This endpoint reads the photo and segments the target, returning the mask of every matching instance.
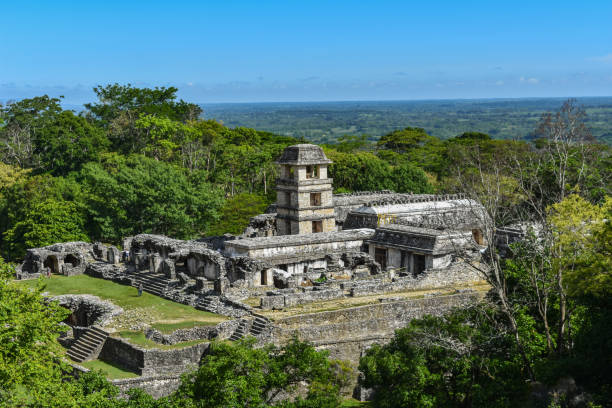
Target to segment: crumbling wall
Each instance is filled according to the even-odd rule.
[[[94,260],[93,248],[91,244],[83,242],[68,242],[50,245],[45,247],[28,249],[25,256],[24,261],[17,271],[17,279],[32,279],[44,274],[49,270],[51,273],[62,274],[67,276],[71,276],[81,274],[85,271],[88,263]]]
[[[261,214],[251,218],[248,225],[244,231],[240,238],[245,238],[266,237],[275,236],[277,233],[276,213],[268,213],[266,214]]]
[[[157,330],[152,328],[148,329],[145,334],[146,338],[161,344],[171,345],[187,341],[207,339],[208,340],[217,339],[221,340],[229,338],[236,329],[238,325],[237,320],[231,320],[212,326],[201,326],[188,329],[179,329],[169,334],[164,334]]]
[[[212,281],[225,276],[225,258],[218,252],[210,248],[206,242],[178,240],[159,235],[141,234],[134,237],[131,242],[131,256],[132,264],[138,269],[148,269],[153,273],[165,273],[169,279],[175,279],[175,274],[184,273],[193,278],[203,277]]]
[[[416,276],[397,277],[390,281],[385,281],[381,279],[375,279],[363,281],[352,281],[340,284],[341,288],[349,292],[351,296],[364,296],[394,292],[413,290],[419,290],[449,287],[459,284],[464,284],[481,281],[483,278],[480,272],[469,265],[461,264],[452,267],[440,269],[429,269]]]
[[[117,380],[111,380],[112,384],[118,387],[121,395],[125,396],[128,391],[133,388],[139,388],[155,398],[159,398],[167,396],[171,394],[178,389],[181,383],[181,374],[172,374],[168,375],[156,375]]]
[[[108,301],[104,301],[97,296],[89,295],[59,295],[50,299],[57,301],[62,306],[70,310],[72,314],[68,319],[67,323],[73,326],[87,326],[98,325],[102,326],[112,319],[113,317],[123,313],[123,309]]]
[[[142,375],[176,374],[181,373],[198,366],[203,354],[209,349],[209,343],[200,343],[189,347],[173,349],[147,349],[138,347],[120,338],[108,337],[99,356],[100,359],[107,362]]]
[[[417,299],[409,299],[322,312],[298,315],[275,320],[272,335],[273,341],[277,344],[283,344],[296,335],[302,340],[313,342],[316,347],[330,350],[332,357],[345,359],[355,363],[368,346],[374,342],[379,343],[384,343],[393,336],[395,330],[406,326],[412,319],[419,318],[427,314],[439,316],[455,307],[465,307],[476,302],[480,299],[480,295],[473,292],[467,292],[451,295]]]

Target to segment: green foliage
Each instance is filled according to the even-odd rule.
[[[433,188],[429,183],[423,170],[408,162],[404,162],[394,167],[392,174],[392,177],[395,182],[395,186],[394,190],[401,193],[433,193]]]
[[[376,145],[380,148],[391,150],[400,153],[405,153],[412,149],[422,146],[426,140],[431,138],[423,128],[416,128],[408,127],[401,130],[396,130],[381,137]]]
[[[350,191],[363,191],[392,190],[402,192],[424,193],[431,192],[433,189],[423,171],[410,163],[404,158],[400,158],[397,165],[393,166],[386,161],[369,152],[343,153],[327,149],[326,154],[333,162],[329,168],[330,177],[334,179],[335,189],[343,188]]]
[[[114,149],[127,153],[142,153],[147,146],[145,132],[137,126],[137,122],[142,115],[158,118],[165,118],[171,121],[183,122],[196,119],[202,112],[200,107],[182,100],[176,101],[177,88],[172,87],[138,88],[134,87],[130,84],[125,85],[114,84],[95,87],[94,91],[99,99],[98,103],[85,104],[89,116],[99,121],[104,128],[108,130],[108,136],[112,143]]]
[[[364,385],[375,389],[373,407],[512,407],[525,396],[525,385],[520,378],[521,370],[518,358],[511,358],[513,345],[512,339],[500,330],[503,320],[487,307],[482,306],[470,309],[455,310],[441,317],[428,316],[411,321],[408,327],[398,330],[389,345],[372,347],[361,360],[359,368],[365,375]]]
[[[27,406],[32,407],[63,407],[94,406],[89,403],[102,397],[105,399],[117,395],[116,389],[95,373],[88,374],[78,382],[71,382],[66,374],[70,370],[63,359],[64,351],[56,339],[66,329],[60,324],[70,312],[54,302],[45,301],[40,293],[44,290],[42,278],[35,290],[20,287],[8,279],[13,273],[11,266],[7,265],[0,259],[0,345],[0,406],[5,407]]]
[[[43,131],[55,120],[62,110],[59,99],[45,95],[8,104],[0,109],[0,118],[3,118],[3,124],[0,128],[0,158],[3,163],[14,164],[25,168],[29,167],[37,169],[40,163],[35,151],[34,141],[38,138],[39,132]]]
[[[237,235],[241,234],[247,226],[251,217],[258,215],[263,213],[269,204],[265,197],[256,194],[242,193],[234,196],[226,200],[220,211],[219,221],[215,223],[212,227],[207,230],[207,235],[213,236],[218,235],[222,235],[226,233]]]
[[[38,203],[33,203],[23,217],[4,233],[4,240],[12,257],[20,257],[24,255],[26,249],[44,246],[59,242],[80,241],[88,241],[84,226],[85,220],[76,205],[72,202],[60,201],[51,198]]]
[[[103,130],[90,123],[84,118],[75,115],[70,111],[63,111],[38,131],[34,140],[35,152],[41,160],[41,169],[55,175],[64,175],[71,171],[78,171],[84,163],[97,160],[99,156],[110,144]]]
[[[339,390],[344,380],[337,372],[325,353],[316,351],[310,344],[294,339],[285,346],[279,348],[269,345],[263,348],[253,348],[254,338],[249,338],[233,344],[223,343],[213,343],[209,354],[205,356],[199,369],[195,372],[184,377],[181,386],[174,398],[191,401],[195,407],[263,407],[277,405],[285,407],[333,407],[339,404]],[[294,402],[284,401],[274,404],[275,398],[282,392],[291,392],[304,382],[308,384],[308,392],[305,399],[301,398]]]
[[[92,238],[106,242],[119,242],[122,237],[140,233],[156,233],[181,238],[190,238],[205,231],[208,224],[212,222],[218,217],[217,212],[222,203],[219,191],[196,174],[190,176],[177,166],[138,155],[126,157],[112,155],[104,158],[103,163],[87,163],[78,176],[78,181],[83,187],[84,200],[88,215],[88,228]]]

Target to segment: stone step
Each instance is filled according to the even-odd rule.
[[[77,362],[81,362],[85,361],[87,357],[79,354],[71,353],[70,352],[66,354],[73,360]]]
[[[80,347],[76,344],[75,344],[67,351],[70,353],[81,356],[81,357],[85,357],[89,355],[91,351],[90,349],[84,349]]]
[[[105,337],[108,337],[109,333],[96,326],[91,326],[88,332],[89,333],[95,334],[99,334]]]
[[[67,351],[67,355],[77,362],[81,362],[95,358],[96,351],[102,346],[109,334],[97,327],[94,326],[90,328],[77,339]]]
[[[82,354],[80,355],[86,356],[90,354],[92,350],[92,349],[87,347],[83,347],[77,344],[73,344],[71,348],[70,347],[70,352],[77,354]]]
[[[75,344],[88,345],[95,347],[102,341],[104,340],[102,337],[98,338],[87,336],[84,334],[76,340]]]
[[[74,348],[79,348],[83,350],[84,351],[92,350],[99,346],[102,341],[103,340],[93,341],[88,340],[81,338],[79,338],[73,345]]]

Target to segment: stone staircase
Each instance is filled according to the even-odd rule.
[[[256,337],[260,335],[268,326],[270,322],[269,321],[268,319],[262,317],[256,316],[251,326],[249,331],[249,335]]]
[[[250,332],[250,320],[245,319],[241,319],[240,322],[239,326],[237,328],[232,334],[229,339],[231,341],[237,341],[241,339],[247,334]]]
[[[212,312],[216,312],[216,305],[215,305],[218,301],[218,297],[214,296],[209,296],[201,298],[200,299],[196,305],[196,309]]]
[[[255,320],[245,319],[241,319],[240,323],[236,330],[232,334],[228,340],[235,341],[240,340],[246,336],[250,336],[257,337],[265,331],[268,327],[270,323],[268,319],[260,316],[255,316]]]
[[[92,326],[77,339],[67,351],[67,355],[73,360],[77,362],[81,362],[97,358],[109,334],[96,326]]]
[[[135,279],[133,279],[132,286],[138,288],[141,282],[143,286],[143,290],[151,294],[162,297],[164,296],[164,293],[167,288],[170,281],[163,273],[137,272],[132,275]]]

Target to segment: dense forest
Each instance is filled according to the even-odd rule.
[[[475,131],[486,133],[497,139],[530,139],[535,136],[534,130],[542,114],[559,109],[565,100],[559,98],[530,98],[522,99],[427,100],[413,101],[389,101],[274,103],[235,103],[202,105],[204,109],[204,117],[222,120],[228,127],[244,126],[295,137],[303,137],[317,143],[334,143],[340,136],[366,134],[374,141],[384,134],[410,126],[424,128],[428,134],[443,139],[448,139],[464,132]],[[586,121],[595,138],[612,145],[612,97],[581,97],[577,101],[588,114]]]
[[[360,361],[363,385],[374,389],[372,407],[535,407],[608,406],[612,398],[612,275],[612,200],[610,196],[612,160],[610,146],[595,142],[584,111],[569,100],[557,111],[539,116],[527,141],[498,140],[480,132],[465,132],[443,140],[418,127],[402,127],[372,141],[368,136],[345,136],[323,147],[333,163],[330,170],[337,192],[390,189],[403,192],[462,192],[482,203],[486,211],[484,231],[487,247],[479,265],[492,289],[482,303],[441,316],[418,319],[396,333],[389,345],[372,347]],[[61,108],[60,100],[44,96],[10,103],[0,108],[0,251],[5,261],[19,261],[26,248],[75,239],[119,244],[123,236],[144,232],[159,233],[181,238],[241,232],[249,217],[260,212],[274,200],[275,160],[283,148],[302,140],[247,128],[230,128],[212,120],[202,120],[200,106],[176,99],[176,88],[141,89],[113,84],[96,88],[97,99],[78,114]],[[339,407],[342,389],[346,384],[346,367],[297,339],[282,348],[254,349],[248,340],[235,345],[217,344],[200,369],[185,376],[177,393],[157,401],[137,390],[126,399],[117,399],[117,389],[95,372],[70,381],[56,338],[66,313],[58,305],[44,303],[41,293],[22,289],[11,281],[12,265],[1,261],[0,266],[0,402],[3,406],[180,407]],[[497,227],[518,224],[527,230],[526,239],[512,246],[508,259],[499,257],[494,242]],[[299,384],[308,386],[300,399],[273,399],[269,396],[294,389]]]

